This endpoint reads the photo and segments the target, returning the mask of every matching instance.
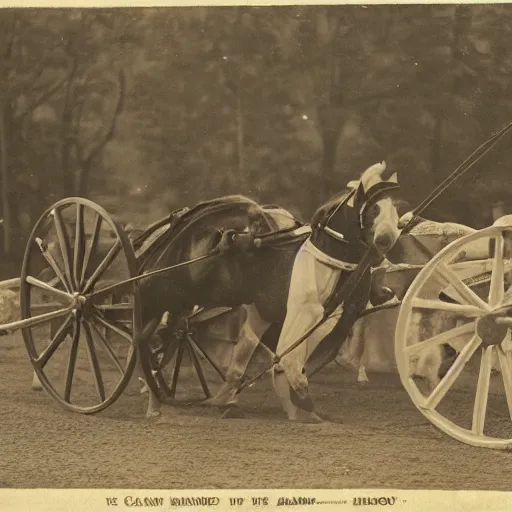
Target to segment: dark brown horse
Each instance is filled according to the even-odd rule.
[[[289,309],[288,294],[296,257],[309,235],[295,236],[267,240],[265,236],[276,230],[271,217],[259,204],[243,196],[229,196],[203,203],[189,211],[166,233],[158,251],[154,251],[146,263],[144,270],[153,270],[170,266],[202,256],[217,248],[220,255],[181,268],[168,274],[149,277],[141,281],[140,287],[143,310],[143,324],[142,341],[155,331],[164,312],[171,313],[167,331],[172,332],[180,315],[198,305],[207,308],[223,306],[232,307],[251,304],[262,319],[271,324],[282,324]],[[347,196],[338,197],[318,212],[313,219],[322,221],[337,213],[339,226],[347,235],[347,242],[354,249],[351,254],[347,253],[346,262],[353,269],[369,246],[375,243],[381,248],[374,252],[374,266],[382,261],[382,253],[391,247],[398,237],[398,213],[390,197],[391,190],[382,190],[364,204],[360,202],[346,204]],[[371,277],[368,270],[361,279],[359,292],[352,297],[346,314],[338,314],[330,328],[339,347],[351,324],[368,302]],[[151,391],[157,396],[159,391],[155,381],[151,379],[150,350],[143,350],[148,345],[141,343],[142,361]],[[383,168],[365,171],[362,178],[369,184],[383,183],[381,176]],[[333,283],[345,281],[351,274],[351,270],[339,271],[328,266],[333,274]],[[307,418],[289,415],[290,419],[315,420],[314,413],[306,408],[304,414]],[[261,238],[262,243],[254,243]]]

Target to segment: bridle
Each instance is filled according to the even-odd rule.
[[[399,189],[398,182],[383,181],[377,183],[365,192],[361,183],[357,188],[350,191],[342,198],[339,203],[325,219],[317,223],[313,228],[322,231],[330,237],[341,243],[350,244],[360,250],[367,250],[369,246],[365,239],[364,234],[368,228],[365,225],[364,219],[367,209],[392,191]],[[341,214],[343,215],[344,225],[344,232],[342,233],[329,226],[334,217]]]

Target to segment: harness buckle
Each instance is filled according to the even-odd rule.
[[[345,243],[349,243],[345,238],[343,234],[338,232],[338,231],[332,229],[325,225],[322,229],[328,234],[332,237],[337,240]]]

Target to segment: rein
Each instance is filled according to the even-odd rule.
[[[289,353],[302,343],[325,322],[338,306],[350,298],[357,289],[366,271],[371,267],[373,251],[374,247],[370,246],[355,269],[341,287],[337,286],[324,309],[324,313],[321,319],[281,354],[276,354],[270,367],[254,377],[243,382],[237,390],[237,394],[267,373]],[[461,176],[475,165],[498,141],[504,135],[512,128],[512,121],[485,142],[458,166],[456,170],[452,173],[421,202],[412,212],[412,217],[402,229],[400,234],[407,233],[411,229],[417,216],[422,212],[452,184]],[[348,200],[356,192],[351,190],[326,220],[331,220],[334,215]],[[327,222],[323,224],[325,229]]]
[[[256,376],[243,382],[237,390],[237,394],[268,372],[285,356],[298,346],[326,321],[339,305],[350,299],[360,284],[365,274],[371,268],[375,247],[366,245],[367,249],[354,271],[352,271],[342,286],[337,285],[324,310],[324,314],[320,320],[281,354],[276,354],[270,367]],[[401,234],[407,233],[412,227],[414,219],[434,201],[452,184],[461,176],[474,166],[512,127],[512,122],[486,141],[476,150],[451,174],[422,201],[412,212],[412,217],[402,229]],[[164,268],[138,275],[124,281],[101,289],[89,295],[91,297],[99,297],[106,294],[119,287],[159,274],[166,273],[191,264],[220,256],[222,252],[217,248],[202,256]],[[327,224],[339,210],[357,191],[350,191],[329,215],[326,222],[322,223],[324,229],[328,229]],[[158,223],[151,228],[152,233],[157,229]],[[137,243],[142,243],[140,237]]]
[[[512,121],[498,132],[483,143],[468,157],[440,184],[412,211],[412,217],[402,230],[402,233],[406,233],[412,226],[412,222],[419,215],[439,197],[445,190],[470,169],[488,153],[494,146],[512,127]]]

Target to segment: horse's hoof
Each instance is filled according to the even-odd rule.
[[[139,382],[142,386],[139,392],[140,394],[144,394],[150,391],[149,390],[149,389],[145,380],[139,377],[138,380]]]
[[[224,419],[244,419],[245,415],[243,411],[237,406],[232,406],[230,407],[229,407],[222,413],[221,418]]]
[[[160,417],[161,416],[161,412],[157,411],[147,411],[144,417],[145,420],[149,420]]]
[[[305,388],[305,394],[303,389],[299,389],[299,393],[294,387],[289,386],[289,391],[290,399],[293,405],[294,405],[300,409],[309,412],[307,413],[312,413],[314,407],[313,400]]]
[[[370,383],[367,379],[366,381],[357,381],[357,385],[359,389],[364,390],[364,389],[368,389],[370,385]]]
[[[310,412],[312,413],[304,414],[300,414],[300,413],[294,418],[292,418],[292,421],[299,423],[306,424],[322,424],[329,423],[329,421],[323,418],[316,413],[314,412]]]
[[[231,399],[232,398],[224,398],[224,399],[216,397],[212,397],[207,399],[206,399],[199,403],[199,405],[207,407],[217,407],[215,408],[229,407],[236,406],[236,402]]]
[[[332,423],[336,423],[341,424],[344,422],[340,419],[331,417],[330,415],[323,413],[313,413],[317,416],[316,417],[320,419],[320,422],[329,424]]]
[[[208,398],[198,403],[202,406],[213,407],[217,407],[228,406],[228,402],[226,400],[218,399],[220,398],[213,396],[215,397]]]
[[[310,418],[299,418],[294,420],[295,422],[305,424],[323,424],[328,423],[328,422],[319,417],[312,417]]]
[[[166,415],[161,415],[159,419],[154,423],[157,425],[167,425],[172,423],[171,417]]]
[[[175,421],[172,420],[181,414],[179,410],[174,407],[170,406],[165,406],[162,411],[157,413],[156,417],[159,417],[155,423],[156,425],[167,424],[171,424]]]

